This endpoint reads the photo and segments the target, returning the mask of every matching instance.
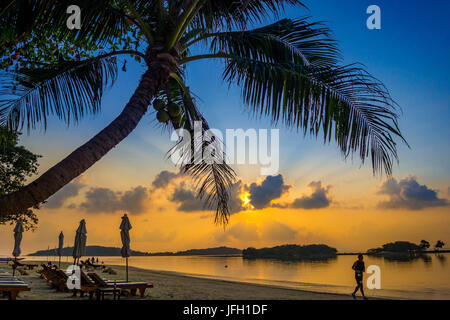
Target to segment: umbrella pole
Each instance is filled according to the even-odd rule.
[[[128,257],[126,257],[126,280],[128,283]]]
[[[60,269],[61,260],[61,256],[59,256],[59,267],[58,268]]]
[[[16,263],[14,263],[17,261],[17,257],[15,257],[14,260],[15,262],[13,262],[13,278],[15,274],[16,265],[17,267]]]

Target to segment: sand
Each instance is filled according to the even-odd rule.
[[[187,299],[198,300],[262,300],[266,299],[277,300],[345,300],[353,298],[349,295],[311,292],[302,290],[282,288],[274,286],[218,280],[199,278],[184,275],[172,272],[146,270],[133,267],[129,267],[129,281],[144,281],[153,283],[155,288],[147,289],[144,299],[137,296],[122,296],[121,299],[141,299],[164,300],[183,300]],[[28,271],[28,275],[18,275],[18,277],[29,285],[32,291],[27,292],[23,292],[19,294],[18,300],[53,300],[88,299],[88,297],[72,297],[72,292],[59,292],[52,288],[47,284],[45,280],[40,278],[36,270]],[[102,273],[99,268],[95,271],[107,279],[125,279],[125,268],[122,266],[110,266],[118,275],[113,275]],[[5,271],[12,272],[12,268],[4,263],[0,263],[0,269],[5,269]],[[67,268],[68,263],[61,263],[61,269]],[[33,261],[28,261],[28,263],[40,264],[39,262]]]

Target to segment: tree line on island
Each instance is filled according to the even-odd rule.
[[[419,244],[417,244],[405,241],[398,241],[391,243],[387,243],[381,246],[381,247],[369,249],[366,254],[370,255],[389,257],[416,256],[418,256],[427,253],[432,253],[449,252],[449,250],[441,250],[446,244],[442,241],[438,239],[434,246],[434,250],[429,250],[431,246],[427,240],[421,240]]]

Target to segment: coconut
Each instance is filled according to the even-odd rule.
[[[170,103],[168,107],[168,111],[171,117],[175,117],[174,118],[180,115],[182,111],[181,107],[178,104],[174,103]]]
[[[159,99],[155,99],[153,103],[153,106],[156,111],[163,110],[165,106],[165,104],[163,100]]]
[[[180,125],[182,121],[182,116],[181,114],[175,117],[171,117],[171,120],[173,124],[177,124]]]
[[[160,110],[158,111],[156,116],[158,121],[164,123],[168,121],[169,119],[169,114],[164,110]]]

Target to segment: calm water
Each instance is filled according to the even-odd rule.
[[[129,265],[146,269],[170,271],[201,277],[266,284],[315,291],[341,293],[351,293],[354,287],[354,275],[351,268],[356,256],[339,256],[335,259],[321,262],[286,262],[270,260],[246,260],[239,257],[215,257],[187,256],[155,257],[129,257]],[[365,290],[368,296],[423,299],[450,299],[450,254],[429,254],[426,259],[420,258],[410,261],[390,261],[383,258],[365,257],[366,268],[370,265],[378,265],[381,270],[381,290]],[[102,257],[98,259],[108,265],[124,265],[124,260],[119,257]],[[46,257],[27,257],[27,259],[40,260],[46,259]]]

